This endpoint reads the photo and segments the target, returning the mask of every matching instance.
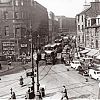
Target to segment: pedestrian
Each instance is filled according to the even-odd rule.
[[[15,92],[12,92],[11,99],[16,99],[16,97]]]
[[[61,58],[61,62],[62,64],[66,64],[65,59],[65,58],[62,54]]]
[[[23,86],[23,77],[21,75],[20,80],[20,85]]]
[[[63,86],[63,89],[61,93],[62,93],[62,96],[61,100],[63,100],[65,98],[68,100],[67,90],[65,86]]]
[[[27,93],[26,91],[25,99],[30,99],[30,95],[31,91],[29,86]]]

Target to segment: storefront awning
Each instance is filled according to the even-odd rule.
[[[83,54],[90,52],[89,51],[91,50],[86,49],[79,52]]]
[[[93,56],[99,52],[99,50],[92,49],[85,55],[89,56]]]

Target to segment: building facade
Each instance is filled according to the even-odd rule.
[[[85,9],[79,14],[76,15],[77,30],[77,44],[79,47],[86,48],[84,47],[93,48],[98,48],[99,42],[98,38],[99,39],[98,35],[99,35],[97,31],[98,28],[95,27],[99,27],[95,24],[97,24],[96,19],[97,16],[100,15],[100,4],[99,0],[97,0],[95,1],[90,3],[90,6],[89,6]]]
[[[67,35],[76,35],[76,23],[75,18],[70,18],[63,16],[55,16],[58,18],[59,26],[59,33],[61,33]]]
[[[54,43],[56,37],[57,37],[59,30],[58,31],[59,28],[58,19],[56,19],[56,17],[53,12],[49,12],[48,17],[49,15],[49,40],[48,38],[49,42],[50,43]]]
[[[42,45],[44,45],[48,40],[47,41],[48,31],[48,16],[47,9],[38,3],[33,1],[34,0],[1,0],[0,3],[0,46],[0,54],[3,55],[8,56],[19,55],[23,53],[28,54],[31,52],[31,45],[30,38],[35,37],[33,38],[34,42],[34,45],[37,46],[37,44]],[[36,41],[36,37],[39,36],[39,42]]]

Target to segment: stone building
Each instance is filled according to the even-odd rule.
[[[47,9],[38,3],[33,0],[0,0],[0,54],[3,55],[8,56],[19,55],[23,53],[28,54],[31,52],[31,41],[29,41],[32,37],[33,35],[34,47],[44,45],[48,40],[48,16]],[[37,36],[39,36],[39,40],[38,38]]]
[[[100,15],[100,4],[99,0],[94,0],[96,1],[89,3],[91,4],[87,6],[86,9],[85,9],[80,13],[76,15],[77,30],[77,45],[82,48],[88,47],[91,48],[98,48],[97,43],[98,45],[98,37],[96,33],[95,27],[96,23],[96,19],[97,15]]]

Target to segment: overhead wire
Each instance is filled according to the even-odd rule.
[[[47,76],[51,69],[53,65],[52,65],[44,76],[40,79],[38,80],[41,81],[42,80]]]
[[[91,85],[92,84],[86,84],[82,82],[78,83],[76,83],[80,85],[80,83],[84,84],[86,85],[78,86],[73,88],[67,89],[69,90],[79,88]],[[94,92],[89,91],[92,95],[97,95],[93,93]],[[48,75],[49,71],[48,71],[46,75],[43,77],[46,77]],[[55,72],[55,74],[57,74],[60,75],[58,74],[59,72],[58,73],[51,69],[51,70]],[[81,94],[81,93],[75,90],[74,91],[76,92],[80,94]],[[59,81],[61,80],[56,79]],[[42,77],[41,81],[43,79]],[[70,85],[72,85],[71,83]],[[60,73],[61,73],[61,72],[60,71]],[[53,74],[54,74],[54,73],[53,72]],[[74,83],[74,85],[75,85],[75,84]],[[68,84],[68,86],[69,86],[69,85]],[[58,88],[58,87],[57,86],[57,88]],[[59,88],[60,88],[60,87],[59,86]]]

